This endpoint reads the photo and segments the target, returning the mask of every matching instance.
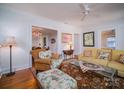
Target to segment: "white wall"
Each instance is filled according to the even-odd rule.
[[[123,44],[124,36],[124,30],[123,32],[124,28],[124,24],[123,19],[122,21],[116,22],[111,22],[102,24],[102,23],[97,26],[91,26],[89,27],[88,25],[88,28],[83,29],[82,34],[85,32],[87,32],[94,31],[95,33],[95,46],[93,47],[100,48],[101,48],[101,32],[104,31],[115,29],[116,33],[116,41],[117,41],[116,45],[116,49],[123,50],[124,50],[124,42]],[[81,47],[81,51],[83,51],[84,47],[82,46]],[[83,40],[82,38],[81,40]],[[83,43],[81,44],[83,45]]]
[[[35,26],[43,27],[57,30],[58,31],[57,40],[58,51],[60,54],[63,49],[63,45],[61,43],[61,32],[68,32],[73,34],[76,30],[77,34],[81,30],[76,28],[76,27],[65,24],[60,23],[55,21],[43,18],[29,14],[23,12],[17,11],[0,6],[0,43],[5,40],[7,36],[11,36],[11,35],[16,37],[17,45],[16,47],[13,47],[13,66],[15,70],[17,70],[27,68],[31,66],[31,59],[30,52],[32,45],[32,25]],[[2,67],[2,71],[4,72],[8,72],[9,70],[9,48],[7,47],[3,47],[1,50],[1,59],[0,63]]]

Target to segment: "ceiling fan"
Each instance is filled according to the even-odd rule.
[[[82,22],[89,13],[90,13],[90,9],[88,4],[84,3],[85,4],[79,4],[80,10],[81,8],[81,12],[83,15],[83,17],[81,19]]]

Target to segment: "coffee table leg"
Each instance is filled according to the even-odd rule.
[[[114,88],[115,82],[115,78],[117,74],[117,70],[114,70],[111,77],[112,84],[112,88]]]

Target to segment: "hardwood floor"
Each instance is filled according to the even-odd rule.
[[[15,75],[8,77],[7,78],[4,74],[0,80],[0,89],[37,89],[38,87],[38,85],[36,79],[35,80],[34,76],[32,72],[32,69],[26,69],[18,71],[17,71]]]

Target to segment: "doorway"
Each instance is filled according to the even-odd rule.
[[[107,48],[116,49],[116,33],[114,29],[113,30],[103,31],[102,30],[101,37],[101,47],[103,48]]]
[[[58,50],[57,45],[57,31],[52,29],[45,28],[36,26],[32,26],[32,50],[44,48],[50,50],[52,52],[57,52],[57,48]],[[33,62],[32,60],[32,64],[33,66]]]

